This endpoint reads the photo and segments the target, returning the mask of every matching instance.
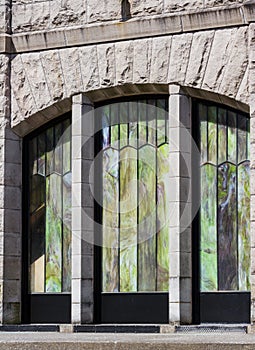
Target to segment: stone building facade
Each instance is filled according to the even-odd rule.
[[[185,139],[180,122],[191,132],[192,126],[192,101],[206,101],[250,115],[250,234],[251,267],[250,272],[251,324],[255,316],[254,242],[255,226],[255,135],[254,131],[255,105],[255,2],[251,0],[147,0],[143,1],[97,0],[0,0],[0,117],[1,122],[0,179],[0,324],[18,324],[24,322],[24,281],[28,272],[24,266],[24,248],[26,240],[24,195],[29,189],[25,187],[24,163],[26,158],[23,141],[32,133],[61,116],[71,112],[72,118],[72,260],[71,324],[94,323],[95,303],[95,248],[80,237],[94,236],[93,225],[83,212],[94,212],[94,200],[89,194],[90,179],[87,170],[93,162],[94,146],[83,148],[83,143],[93,125],[93,118],[86,122],[82,116],[93,112],[94,106],[113,99],[159,96],[165,96],[169,102],[169,138],[174,137],[176,148],[169,151],[170,174],[169,181],[176,189],[176,193],[170,195],[169,207],[175,213],[168,227],[169,237],[169,324],[194,324],[194,244],[192,224],[187,225],[182,222],[191,218],[192,198],[184,195],[193,183],[182,165],[181,152],[188,163],[192,163],[192,144],[185,145]],[[183,202],[188,205],[182,215]],[[127,19],[124,12],[128,7]]]

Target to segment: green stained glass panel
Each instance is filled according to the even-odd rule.
[[[217,108],[209,105],[208,110],[208,162],[213,163],[211,164],[216,164],[217,160],[217,112]]]
[[[102,264],[103,292],[117,292],[119,284],[119,272],[118,261],[119,257],[118,253],[119,241],[119,189],[119,151],[109,148],[103,152],[103,241],[102,258],[103,266]]]
[[[247,118],[244,117],[239,115],[238,118],[238,131],[237,129],[238,135],[238,163],[239,163],[247,159],[247,132],[246,134],[247,126]]]
[[[238,166],[238,172],[238,249],[239,271],[239,290],[246,291],[250,289],[250,282],[249,278],[250,274],[250,165],[249,161],[247,161]]]
[[[120,124],[119,129],[120,127],[120,140],[119,145],[120,143],[120,149],[126,146],[127,145],[128,135],[128,125],[126,124]]]
[[[137,290],[137,179],[137,150],[126,146],[120,153],[120,292],[131,292]]]
[[[62,177],[57,174],[53,174],[48,176],[46,180],[46,235],[45,239],[46,261],[46,292],[61,292],[62,266],[62,194]]]
[[[138,263],[139,277],[139,291],[151,291],[155,290],[156,284],[156,234],[156,207],[155,203],[156,173],[156,151],[154,147],[146,145],[139,150],[139,167],[138,171],[139,175],[139,249],[139,259]]]
[[[202,187],[201,196],[200,225],[201,236],[200,247],[201,251],[200,256],[201,284],[201,291],[210,291],[217,290],[218,285],[217,280],[218,276],[217,271],[217,195],[216,191],[217,177],[217,168],[209,163],[201,167],[201,189]]]
[[[71,249],[72,246],[71,241],[72,239],[71,234],[72,224],[71,220],[72,216],[72,176],[71,172],[64,174],[62,183],[63,187],[63,276],[64,276],[62,284],[62,288],[63,292],[71,292],[71,260],[72,262]]]
[[[165,144],[158,148],[157,153],[157,291],[169,291],[169,242],[168,219],[169,215],[168,198],[168,187],[169,165],[168,161],[169,145]]]
[[[160,145],[165,143],[166,141],[166,100],[157,100],[157,146],[161,146]],[[167,118],[168,120],[168,116],[167,114]]]
[[[31,193],[30,198],[36,197],[36,202],[34,203],[30,202],[30,210],[33,210],[30,216],[30,290],[32,293],[37,292],[44,292],[44,263],[45,259],[44,248],[45,217],[45,203],[44,199],[45,189],[45,178],[38,175],[34,175],[32,179],[33,186]]]
[[[157,115],[156,102],[155,100],[150,100],[148,101],[147,110],[148,128],[148,143],[153,144],[151,145],[156,145],[156,126],[157,124],[156,119]]]
[[[236,166],[229,163],[225,163],[218,167],[218,253],[219,275],[219,290],[237,290],[238,288],[237,256],[237,230],[236,223],[237,219],[236,204]]]
[[[226,110],[220,108],[218,111],[218,164],[220,164],[226,161],[227,159],[227,152],[226,154],[227,148],[227,129],[226,114]]]
[[[140,101],[138,104],[138,111],[139,129],[139,142],[140,148],[143,144],[144,146],[147,142],[147,108],[146,101]]]
[[[237,152],[237,138],[236,119],[236,113],[230,112],[229,110],[228,115],[228,161],[232,162],[232,163],[236,164],[237,160],[236,158]]]
[[[201,135],[200,140],[201,161],[201,164],[204,164],[206,161],[207,163],[207,151],[208,145],[207,140],[208,132],[207,113],[207,107],[201,104],[199,104],[199,108],[200,124],[200,131]]]

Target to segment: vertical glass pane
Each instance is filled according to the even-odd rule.
[[[137,141],[139,132],[138,131],[138,106],[137,102],[130,102],[129,105],[129,145],[131,145],[133,147],[137,148]]]
[[[120,292],[130,292],[137,291],[137,151],[132,148],[126,147],[120,153]]]
[[[65,174],[71,171],[71,131],[70,120],[66,120],[63,124],[63,174]]]
[[[169,243],[168,219],[169,215],[168,202],[168,186],[169,164],[168,162],[169,146],[168,144],[163,144],[157,151],[157,291],[168,291],[169,289]]]
[[[62,197],[62,177],[57,174],[53,174],[48,176],[46,180],[46,229],[45,246],[46,254],[46,292],[61,292],[62,266]]]
[[[71,242],[72,238],[71,234],[72,222],[71,224],[72,206],[72,175],[70,171],[63,176],[63,276],[62,291],[71,293],[71,263],[72,259],[71,254],[71,246],[72,248]]]
[[[236,206],[236,166],[229,163],[225,163],[218,167],[218,252],[219,286],[219,290],[237,290],[238,286],[237,257],[237,228],[236,223],[237,219]]]
[[[250,159],[250,121],[248,118],[247,123],[247,159]]]
[[[200,255],[201,285],[201,291],[210,291],[217,290],[218,285],[217,281],[218,277],[217,268],[217,195],[216,190],[217,186],[217,167],[206,163],[201,169],[201,200],[200,223],[201,238],[200,247],[201,251]]]
[[[62,144],[63,140],[62,135],[62,124],[60,123],[61,124],[57,124],[54,129],[55,129],[55,145],[54,154],[55,170],[58,174],[62,174],[62,165],[63,167],[62,160]]]
[[[239,271],[239,290],[245,291],[250,289],[250,283],[249,279],[250,271],[250,167],[249,160],[238,166],[238,235],[238,249]]]
[[[247,159],[247,131],[246,133],[247,125],[247,118],[243,116],[239,115],[238,116],[238,131],[237,129],[238,135],[238,164],[243,161]]]
[[[102,120],[103,138],[103,149],[109,146],[110,142],[110,115],[109,106],[107,105],[108,106],[101,107],[100,110],[102,114]]]
[[[32,175],[37,174],[38,171],[37,166],[38,157],[37,142],[37,138],[35,137],[30,141],[29,148],[29,154],[30,170],[30,174]]]
[[[109,148],[103,152],[103,238],[102,261],[103,292],[118,292],[119,288],[119,267],[118,269],[119,261],[118,251],[119,243],[119,171],[119,151]]]
[[[139,243],[139,254],[138,252],[139,259],[138,263],[139,283],[138,281],[139,291],[154,291],[156,287],[156,209],[156,197],[155,193],[156,183],[156,151],[153,147],[146,145],[139,150]]]
[[[54,168],[54,159],[53,154],[54,136],[54,128],[52,127],[46,130],[46,153],[47,151],[46,158],[46,175],[48,175],[52,173]]]
[[[148,128],[148,143],[153,144],[151,145],[156,145],[156,120],[157,116],[156,101],[154,100],[148,100],[147,110]]]
[[[140,147],[145,144],[147,143],[147,109],[146,100],[140,100],[138,104],[138,111],[139,117],[138,115],[139,121],[139,143]]]
[[[45,261],[44,246],[45,218],[45,202],[44,198],[45,194],[45,178],[38,175],[34,175],[31,180],[32,184],[31,191],[31,198],[37,198],[30,208],[31,212],[30,221],[30,290],[33,294],[33,292],[44,292],[44,267]]]
[[[236,120],[236,113],[230,112],[229,110],[228,115],[228,161],[232,162],[232,163],[236,164],[237,160],[236,158],[237,152],[237,139]]]
[[[208,162],[209,162],[213,164],[217,164],[217,108],[209,105],[208,110]]]
[[[45,133],[44,133],[38,136],[38,174],[45,176],[46,161],[45,150],[46,147],[45,142]]]
[[[227,159],[227,152],[226,154],[227,148],[227,129],[226,114],[226,110],[224,109],[219,108],[218,113],[218,164],[220,164],[226,161]]]
[[[204,164],[206,161],[207,163],[207,150],[208,146],[207,142],[208,132],[207,113],[207,108],[205,105],[199,104],[199,108],[200,124],[200,142],[201,160],[201,164]]]

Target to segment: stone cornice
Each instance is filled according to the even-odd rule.
[[[154,16],[149,18],[134,18],[125,22],[107,22],[79,27],[57,29],[45,31],[14,34],[10,35],[6,34],[0,34],[0,53],[18,53],[38,51],[60,48],[64,48],[76,46],[81,46],[118,41],[167,35],[204,30],[247,25],[251,22],[255,22],[255,1],[251,0],[242,5],[217,8],[187,14]]]

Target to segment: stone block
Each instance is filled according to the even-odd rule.
[[[185,77],[189,60],[190,51],[193,35],[194,34],[183,34],[178,36],[173,36],[171,48],[170,60],[170,64],[168,72],[168,83],[178,83],[183,84]]]
[[[117,84],[121,84],[132,83],[133,81],[133,60],[134,50],[133,43],[129,41],[125,42],[119,42],[115,44],[115,49],[116,71],[116,82]]]
[[[159,38],[153,38],[152,43],[152,54],[151,63],[150,82],[153,83],[165,83],[167,80],[167,76],[169,68],[170,52],[171,47],[172,37],[163,37]]]

